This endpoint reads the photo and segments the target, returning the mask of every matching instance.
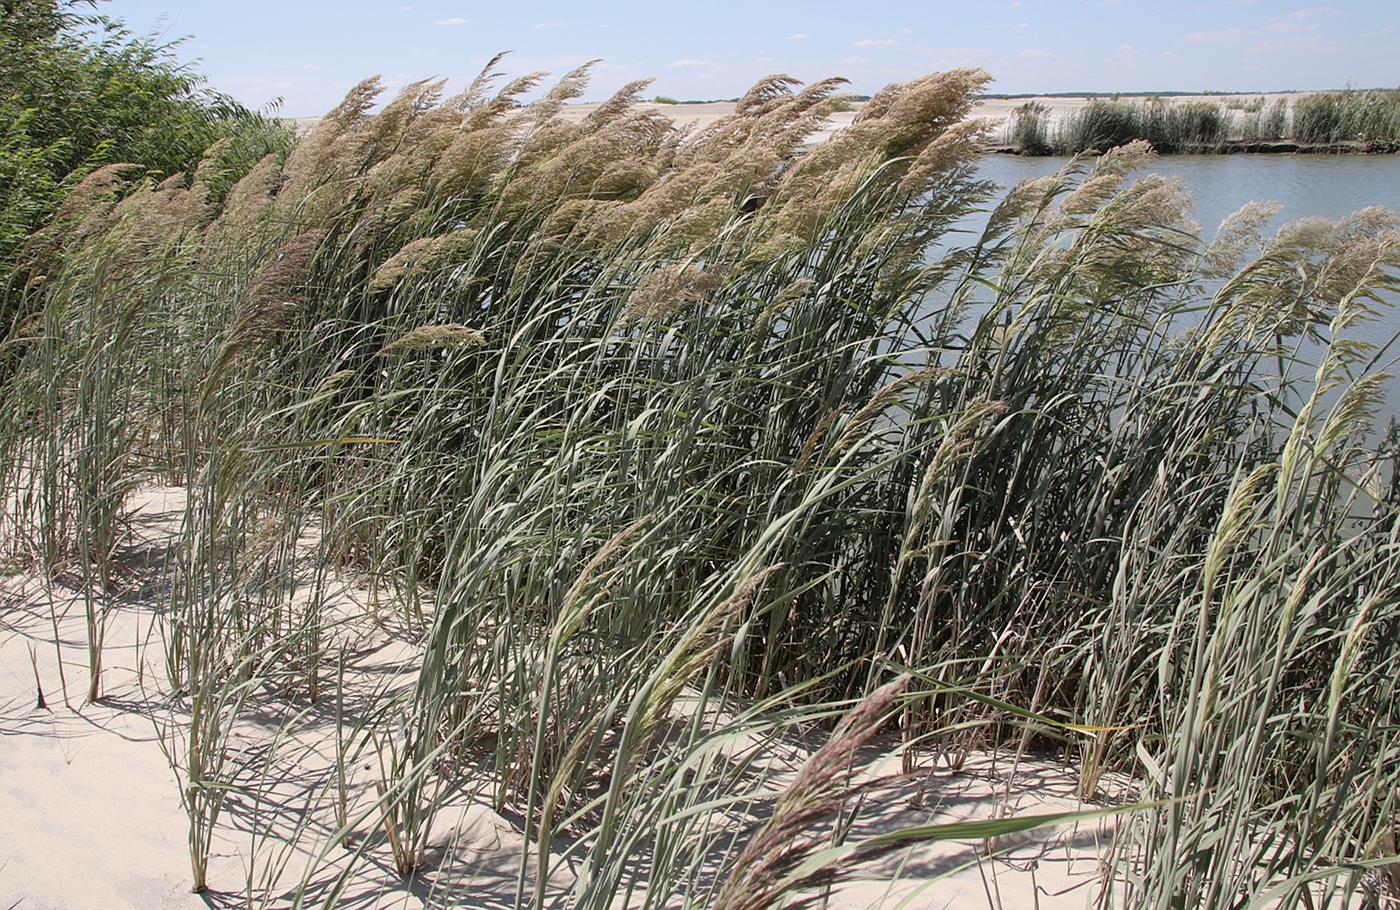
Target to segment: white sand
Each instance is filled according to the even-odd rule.
[[[260,703],[244,713],[231,743],[234,751],[259,757],[281,733],[269,776],[252,770],[239,779],[250,791],[232,793],[216,838],[209,873],[211,895],[191,895],[186,816],[161,741],[177,733],[183,714],[165,686],[161,639],[152,621],[166,583],[155,555],[171,539],[181,507],[180,490],[149,490],[140,498],[131,563],[144,566],[110,612],[103,700],[83,706],[87,675],[82,599],[73,589],[21,574],[0,580],[0,910],[243,907],[250,874],[258,888],[268,866],[282,869],[274,892],[287,892],[311,867],[310,880],[325,885],[342,872],[350,853],[336,844],[314,863],[335,823],[325,791],[334,761],[334,699],[280,706]],[[1090,906],[1101,881],[1098,858],[1111,823],[1099,822],[1007,838],[998,857],[988,861],[983,843],[923,845],[881,862],[838,889],[829,906],[837,909],[903,905],[912,908],[1074,908]],[[508,907],[525,842],[517,826],[479,801],[464,798],[438,816],[430,861],[454,853],[451,882],[430,869],[411,887],[396,877],[371,822],[357,827],[350,846],[366,849],[366,859],[353,867],[341,906],[360,908]],[[1077,808],[1074,773],[1044,761],[1000,759],[975,754],[962,772],[929,771],[864,810],[854,835],[903,826]],[[415,650],[410,633],[370,621],[364,592],[346,584],[338,592],[331,609],[347,621],[340,633],[348,647],[346,690],[362,694],[411,685]],[[360,807],[372,801],[370,761],[359,760],[353,790]],[[31,647],[48,708],[38,709]],[[887,757],[865,771],[879,775],[898,769]],[[66,707],[59,675],[59,649],[69,692]],[[571,884],[563,874],[548,889],[560,894]],[[50,610],[58,617],[60,637],[55,643]],[[793,771],[772,774],[778,787]]]

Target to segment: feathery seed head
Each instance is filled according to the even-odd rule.
[[[416,327],[404,333],[381,349],[377,356],[385,357],[432,350],[457,350],[483,346],[487,339],[479,330],[460,324],[436,324]]]

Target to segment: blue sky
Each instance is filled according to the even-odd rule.
[[[215,86],[256,107],[281,96],[283,115],[312,116],[330,108],[359,78],[379,72],[391,88],[427,76],[449,77],[458,86],[497,51],[512,50],[506,68],[513,74],[542,68],[558,74],[590,58],[601,58],[588,96],[600,98],[631,78],[656,77],[650,93],[686,99],[735,97],[761,75],[783,71],[805,80],[844,75],[859,92],[947,67],[977,64],[994,74],[993,92],[1264,90],[1400,86],[1400,3],[1395,0],[1337,0],[1323,5],[1272,0],[959,0],[850,0],[846,2],[757,0],[687,3],[616,0],[587,3],[450,0],[232,0],[194,3],[175,0],[111,0],[100,7],[138,32],[189,38],[179,55],[198,61]]]

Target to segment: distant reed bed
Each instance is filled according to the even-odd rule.
[[[1293,224],[1262,238],[1267,210],[1247,206],[1203,244],[1180,186],[1136,172],[1152,154],[1138,141],[1013,188],[974,236],[949,232],[990,196],[975,174],[985,126],[965,120],[987,74],[961,69],[884,88],[829,143],[804,144],[843,101],[840,82],[765,78],[716,124],[688,133],[637,104],[648,84],[631,83],[581,121],[560,116],[588,83],[580,68],[524,103],[542,75],[503,80],[494,60],[463,93],[415,82],[378,110],[379,81],[362,82],[285,156],[269,154],[216,195],[218,146],[196,171],[155,182],[114,165],[91,172],[22,251],[0,430],[8,553],[87,591],[90,695],[101,696],[104,623],[122,586],[116,563],[133,489],[171,479],[188,491],[158,663],[192,721],[170,752],[189,811],[192,882],[207,886],[210,830],[228,803],[254,792],[237,772],[228,727],[246,707],[292,713],[336,696],[325,592],[335,571],[360,579],[374,594],[364,610],[415,631],[414,685],[338,723],[336,773],[307,787],[306,817],[333,809],[335,822],[304,835],[436,886],[474,874],[429,848],[439,811],[470,794],[517,819],[530,845],[513,876],[513,906],[546,907],[551,874],[569,869],[568,906],[776,907],[856,873],[861,861],[924,837],[989,836],[1038,823],[1020,819],[843,845],[837,819],[879,797],[849,775],[872,746],[898,753],[911,774],[1013,741],[1065,757],[1091,797],[1106,773],[1131,775],[1143,802],[1114,843],[1100,905],[1339,907],[1385,890],[1400,797],[1400,489],[1396,429],[1379,425],[1387,355],[1357,337],[1397,288],[1400,236],[1390,212]],[[763,801],[762,747],[795,732],[826,739],[775,803]],[[1219,112],[1164,106],[1130,114],[1179,142],[1220,135]],[[303,880],[249,902],[336,905],[310,869]],[[1097,145],[1134,137],[1108,103],[1077,127]],[[348,777],[371,773],[377,798],[357,806],[345,796]]]
[[[1301,142],[1325,143],[1349,141],[1395,143],[1400,140],[1400,91],[1350,91],[1311,96],[1298,100],[1293,109],[1293,135]]]
[[[1393,150],[1400,145],[1400,91],[1350,91],[1305,95],[1291,103],[1283,97],[1266,104],[1262,97],[1249,102],[1174,101],[1160,96],[1140,101],[1098,98],[1056,120],[1047,105],[1031,101],[1013,111],[1000,137],[1002,142],[1030,154],[1070,155],[1089,150],[1104,150],[1136,140],[1147,140],[1159,153],[1217,152],[1266,143],[1293,143],[1303,146],[1359,146]]]

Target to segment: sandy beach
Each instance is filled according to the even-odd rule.
[[[331,793],[336,751],[334,696],[312,703],[257,697],[239,715],[230,740],[233,788],[214,836],[207,895],[191,894],[187,820],[168,754],[178,759],[188,706],[165,685],[159,615],[169,582],[162,561],[178,530],[184,493],[176,488],[150,488],[133,504],[133,538],[123,553],[129,583],[110,603],[104,695],[96,704],[82,704],[86,677],[82,594],[70,586],[28,574],[10,574],[0,582],[0,817],[6,820],[0,847],[0,905],[7,910],[192,910],[209,907],[285,907],[304,880],[314,907],[343,879],[341,906],[358,908],[509,907],[527,841],[517,820],[493,811],[485,794],[456,800],[437,814],[427,869],[408,883],[394,873],[374,817],[365,816],[344,846],[327,842],[336,827]],[[1078,908],[1090,905],[1101,886],[1100,856],[1111,840],[1112,820],[1097,820],[1019,834],[998,843],[948,841],[903,851],[867,868],[832,894],[832,908]],[[1043,757],[977,753],[958,770],[928,766],[863,807],[852,837],[924,824],[1098,808],[1077,799],[1075,771]],[[412,686],[419,651],[414,631],[372,616],[368,592],[344,578],[335,585],[330,608],[337,621],[337,645],[347,652],[343,689],[353,706]],[[776,797],[809,757],[812,744],[779,740],[765,754],[766,789]],[[373,803],[375,762],[362,756],[351,768],[351,816]],[[880,742],[860,773],[870,779],[898,773],[899,757]],[[565,868],[548,885],[562,896],[574,882]],[[1124,781],[1107,785],[1124,798]]]

